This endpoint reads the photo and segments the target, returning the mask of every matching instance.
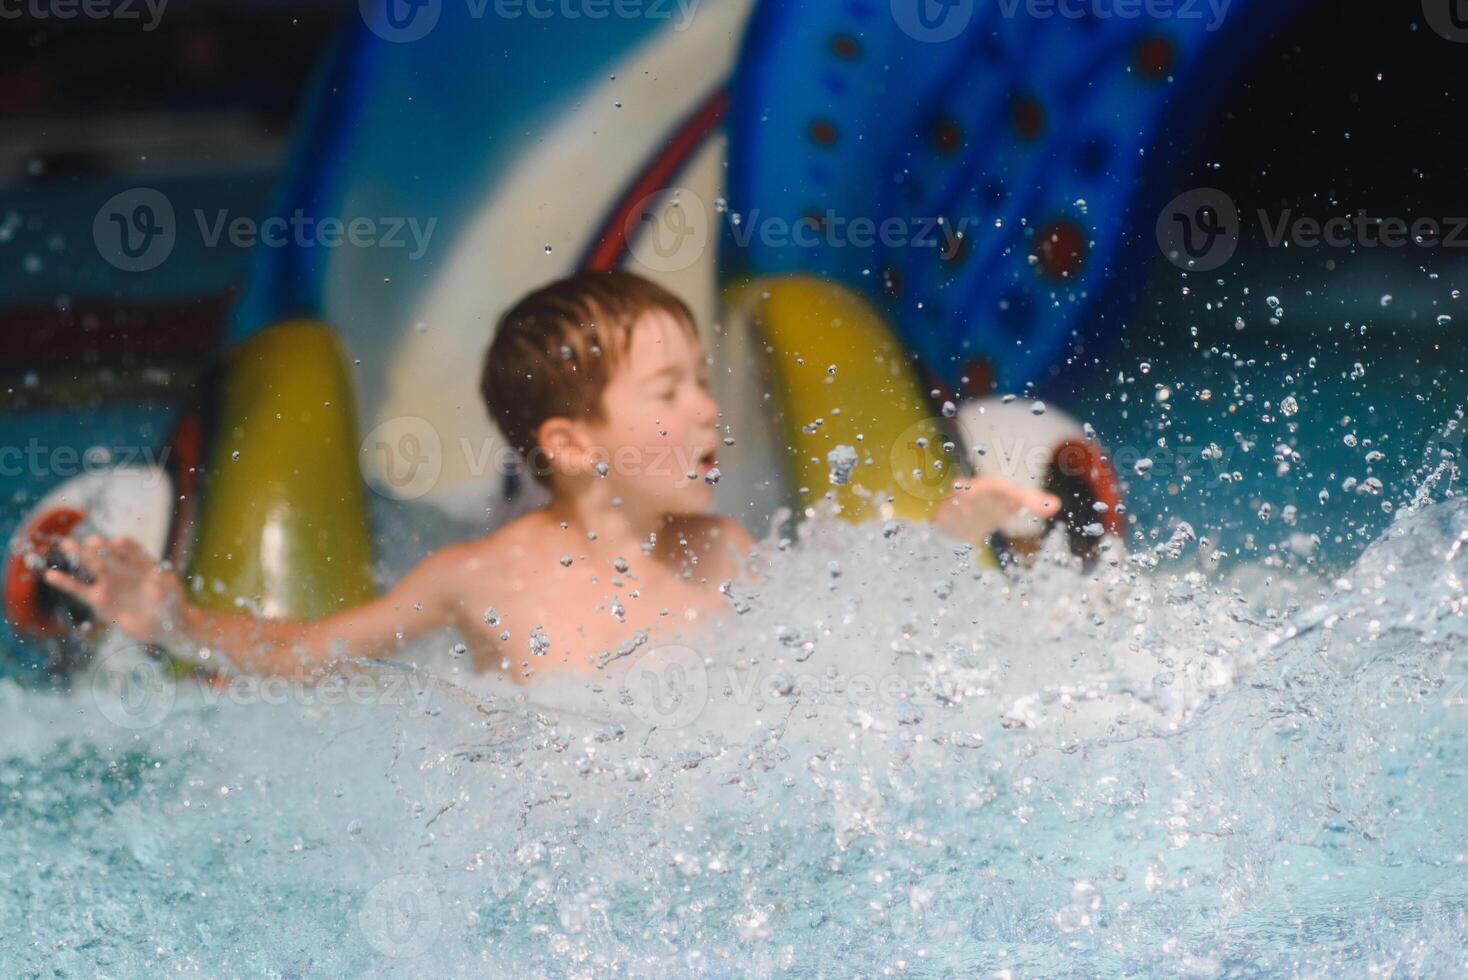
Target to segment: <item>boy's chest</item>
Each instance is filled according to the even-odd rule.
[[[467,596],[461,629],[480,669],[503,669],[518,678],[526,671],[565,670],[594,673],[597,656],[632,640],[637,632],[646,629],[650,646],[698,623],[726,604],[715,583],[684,579],[672,573],[621,578],[601,577],[593,583],[590,576],[532,576],[507,574],[483,582],[465,583]]]

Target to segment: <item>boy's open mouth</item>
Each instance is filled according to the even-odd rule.
[[[713,468],[717,465],[717,459],[715,450],[706,450],[697,454],[696,459],[696,464],[698,469],[705,472]]]

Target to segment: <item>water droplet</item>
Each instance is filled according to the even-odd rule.
[[[1280,402],[1280,411],[1284,416],[1289,417],[1297,414],[1299,407],[1297,402],[1294,396],[1287,396]]]
[[[843,444],[837,446],[827,453],[827,460],[829,471],[829,482],[834,485],[846,485],[849,481],[851,473],[858,461],[858,456],[854,447]]]

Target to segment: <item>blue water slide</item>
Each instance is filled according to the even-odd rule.
[[[1145,268],[1157,252],[1151,233],[1157,211],[1177,189],[1177,169],[1196,125],[1234,72],[1305,0],[1233,0],[1232,4],[1173,3],[1171,18],[1104,16],[1115,4],[981,0],[845,0],[829,3],[764,3],[754,17],[731,95],[730,206],[741,218],[725,235],[726,266],[735,274],[820,273],[860,287],[884,305],[895,326],[938,378],[953,385],[975,356],[988,359],[1006,387],[1074,380],[1078,349],[1098,353],[1122,326]],[[757,232],[774,219],[806,222],[805,241]],[[867,248],[853,223],[864,220],[890,229]]]

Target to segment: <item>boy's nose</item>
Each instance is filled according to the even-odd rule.
[[[718,418],[719,412],[718,404],[710,393],[702,391],[696,406],[696,414],[701,421],[705,420],[711,424]]]

